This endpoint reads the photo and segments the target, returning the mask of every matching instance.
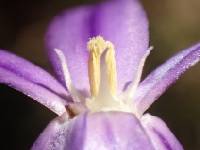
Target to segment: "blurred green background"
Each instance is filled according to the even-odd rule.
[[[51,69],[44,51],[44,34],[49,21],[57,14],[61,11],[78,5],[96,2],[93,0],[46,0],[41,1],[37,0],[0,0],[0,48],[7,49],[24,57],[50,71]],[[178,51],[200,41],[200,0],[141,0],[147,13],[150,21],[150,26],[151,44],[155,47],[145,65],[144,77],[152,70],[171,56]],[[200,150],[200,64],[198,64],[183,75],[176,84],[171,87],[158,101],[154,103],[149,111],[152,114],[160,117],[165,120],[169,127],[181,142],[186,150]],[[18,92],[4,85],[0,85],[0,99],[1,106],[0,110],[1,120],[1,149],[11,149],[24,150],[29,149],[34,141],[46,126],[51,119],[55,117],[53,113],[39,104],[34,102],[29,98]]]

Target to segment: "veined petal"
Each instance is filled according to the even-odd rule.
[[[151,143],[149,138],[146,134],[138,119],[134,115],[126,113],[112,112],[106,113],[100,112],[102,113],[93,113],[95,114],[87,113],[83,114],[67,122],[60,123],[59,119],[53,121],[41,135],[33,146],[33,150],[63,150],[67,149],[72,150],[113,150],[117,149],[122,150],[154,150]]]
[[[148,109],[153,102],[158,99],[160,95],[165,92],[166,89],[180,77],[180,75],[189,68],[196,64],[200,59],[200,44],[197,44],[193,46],[180,52],[171,58],[162,65],[156,69],[151,73],[146,78],[139,86],[137,90],[136,95],[134,99],[134,102],[139,113],[141,113],[141,114]]]
[[[159,118],[154,116],[148,115],[150,114],[145,114],[142,118],[141,120],[142,124],[145,129],[146,132],[150,138],[152,143],[153,143],[155,150],[183,150],[183,148],[179,141],[176,138],[170,130],[169,130],[164,121],[163,121]]]
[[[65,98],[67,98],[67,93],[60,83],[57,82],[52,76],[42,69],[23,59],[13,54],[1,50],[0,53],[0,83],[3,83],[9,86],[14,88],[19,91],[32,98],[45,106],[51,110],[59,115],[60,115],[65,112],[65,106],[66,102]]]
[[[46,43],[48,48],[51,61],[52,61],[57,73],[61,78],[62,83],[64,81],[63,75],[61,72],[61,68],[56,57],[54,50],[55,48],[63,50],[67,59],[68,63],[69,70],[76,88],[88,91],[89,87],[88,76],[88,67],[87,63],[88,59],[88,53],[86,48],[86,44],[89,38],[99,35],[110,41],[115,45],[116,51],[117,72],[118,76],[119,84],[119,88],[121,91],[126,83],[133,80],[140,61],[145,52],[148,48],[148,23],[144,12],[141,6],[137,0],[108,0],[100,4],[80,7],[69,11],[64,12],[61,16],[56,17],[50,26],[47,35]]]

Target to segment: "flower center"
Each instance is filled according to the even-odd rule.
[[[98,37],[91,38],[89,41],[87,46],[89,53],[88,70],[90,86],[91,97],[86,99],[86,105],[89,110],[93,112],[102,111],[115,111],[132,112],[133,110],[133,104],[129,103],[131,101],[123,101],[117,94],[117,73],[116,68],[115,51],[114,46],[110,41],[106,41],[100,36],[96,36]]]
[[[117,93],[117,73],[116,68],[115,49],[113,44],[109,41],[105,41],[101,36],[97,36],[90,39],[87,44],[88,52],[89,50],[88,70],[90,89],[90,97],[85,97],[73,86],[67,65],[67,61],[62,51],[57,49],[55,51],[59,58],[61,63],[61,67],[64,75],[65,81],[66,86],[74,101],[74,103],[67,106],[67,110],[71,113],[71,116],[74,116],[86,110],[93,112],[106,111],[117,111],[134,113],[138,117],[138,111],[133,103],[133,98],[141,77],[142,71],[143,66],[146,58],[150,51],[151,47],[147,52],[142,58],[137,70],[136,76],[126,90],[122,92],[119,96]]]

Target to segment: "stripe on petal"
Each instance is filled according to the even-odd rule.
[[[169,86],[173,83],[189,68],[196,64],[200,59],[200,44],[197,44],[193,46],[180,52],[171,58],[162,65],[156,69],[151,73],[147,77],[139,86],[137,90],[136,95],[134,99],[134,103],[135,103],[138,110],[141,114],[148,109],[153,102],[158,99],[160,95],[162,95]]]
[[[63,82],[63,76],[61,72],[61,67],[60,67],[54,51],[55,48],[63,50],[68,61],[68,65],[71,76],[76,88],[89,91],[88,72],[88,67],[87,63],[88,59],[88,53],[86,49],[86,45],[89,38],[99,35],[104,37],[106,41],[107,40],[113,42],[116,49],[116,55],[117,69],[119,84],[119,88],[121,91],[126,83],[133,80],[134,76],[139,64],[140,60],[148,48],[148,24],[145,13],[137,0],[109,0],[102,3],[92,6],[85,6],[78,8],[65,12],[60,16],[56,17],[50,26],[47,35],[46,41],[49,54],[57,73]]]

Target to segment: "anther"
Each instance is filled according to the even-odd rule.
[[[100,78],[100,61],[102,53],[106,50],[105,64],[106,66],[106,72],[108,80],[108,84],[111,95],[115,95],[116,94],[117,84],[116,61],[115,63],[115,52],[114,47],[112,43],[108,41],[106,41],[100,36],[96,36],[98,37],[91,38],[88,43],[87,46],[88,49],[90,53],[89,55],[88,70],[90,86],[91,95],[92,97],[96,97],[97,96],[99,92],[100,82],[101,81]]]
[[[115,54],[114,45],[110,42],[106,42],[107,47],[106,58],[105,62],[106,62],[107,69],[107,73],[109,85],[110,91],[112,95],[115,95],[116,94],[117,84],[117,76],[116,67]]]
[[[90,39],[87,45],[87,47],[90,53],[89,55],[88,70],[90,86],[91,97],[92,96],[94,97],[98,95],[100,82],[100,57],[103,51],[105,50],[106,46],[104,39],[102,37],[98,36]]]

